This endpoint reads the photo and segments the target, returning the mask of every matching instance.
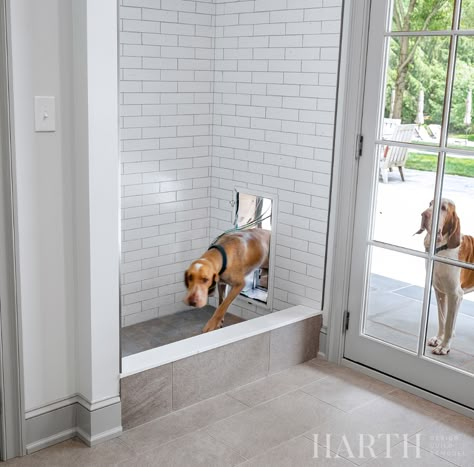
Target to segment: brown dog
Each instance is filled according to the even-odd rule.
[[[209,332],[222,327],[225,313],[232,302],[242,290],[245,284],[245,277],[259,267],[268,267],[268,260],[270,240],[270,231],[256,228],[225,234],[198,259],[191,264],[185,273],[185,282],[188,292],[184,300],[186,304],[200,308],[206,305],[209,293],[213,291],[217,283],[219,294],[219,306],[202,331]],[[224,299],[226,284],[232,288]]]
[[[432,353],[445,356],[450,351],[450,347],[454,334],[456,319],[464,294],[474,291],[474,271],[440,262],[435,262],[432,282],[437,301],[438,315],[438,334],[428,340],[428,345],[434,347]],[[442,257],[469,263],[474,263],[474,237],[461,234],[460,220],[457,214],[454,202],[443,197],[439,217],[439,224],[437,229],[432,229],[433,201],[422,214],[421,226],[417,234],[427,231],[424,242],[425,250],[429,250],[431,235],[436,234],[436,254]]]

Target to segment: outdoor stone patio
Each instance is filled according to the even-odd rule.
[[[417,348],[418,337],[423,301],[423,287],[414,285],[375,274],[371,274],[369,304],[366,326],[366,333],[374,337],[415,352]],[[470,372],[474,374],[474,301],[464,299],[459,312],[456,327],[456,335],[453,341],[450,353],[446,356],[433,355],[429,346],[425,351],[427,356]],[[435,335],[437,331],[437,309],[435,297],[432,293],[430,307],[428,331],[428,337]]]

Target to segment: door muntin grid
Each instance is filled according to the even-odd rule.
[[[402,142],[383,137],[383,126],[386,102],[387,76],[389,63],[390,41],[397,37],[406,36],[412,38],[432,36],[449,38],[449,54],[446,75],[446,85],[443,104],[441,128],[438,142],[427,146],[423,146],[423,151],[437,156],[437,166],[433,197],[434,203],[432,225],[438,225],[439,219],[446,159],[448,153],[460,156],[473,157],[472,150],[468,149],[449,147],[448,143],[450,114],[455,74],[455,64],[459,38],[474,36],[474,30],[461,28],[462,0],[453,0],[453,13],[451,29],[441,30],[418,30],[408,31],[392,30],[392,19],[394,0],[390,0],[385,23],[383,68],[379,90],[380,98],[378,104],[376,137],[374,143],[374,155],[378,154],[379,148],[389,145],[415,151],[419,149],[419,145],[410,141]],[[372,193],[370,203],[370,220],[367,235],[366,247],[368,251],[365,267],[366,275],[363,302],[363,319],[361,319],[359,333],[365,337],[372,339],[376,338],[365,333],[369,288],[369,268],[371,257],[369,250],[374,248],[383,249],[424,259],[426,263],[426,274],[424,285],[423,302],[418,334],[418,343],[415,349],[407,349],[394,345],[399,349],[417,354],[421,358],[430,358],[425,353],[428,323],[428,315],[430,306],[433,269],[435,261],[474,270],[474,264],[468,264],[455,259],[449,259],[436,254],[436,235],[432,236],[428,251],[421,251],[391,242],[378,240],[374,237],[376,217],[375,210],[377,203],[377,190],[380,161],[378,157],[372,175]],[[389,341],[384,344],[392,345]],[[420,236],[420,243],[424,242]]]

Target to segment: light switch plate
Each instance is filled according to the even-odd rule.
[[[35,132],[52,132],[56,131],[55,110],[55,96],[35,96]]]

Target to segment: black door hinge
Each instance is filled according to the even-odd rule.
[[[364,138],[362,134],[358,135],[357,150],[356,159],[358,159],[362,156],[363,148],[363,144]]]
[[[346,311],[344,315],[344,331],[347,331],[349,329],[350,313],[349,311]]]

